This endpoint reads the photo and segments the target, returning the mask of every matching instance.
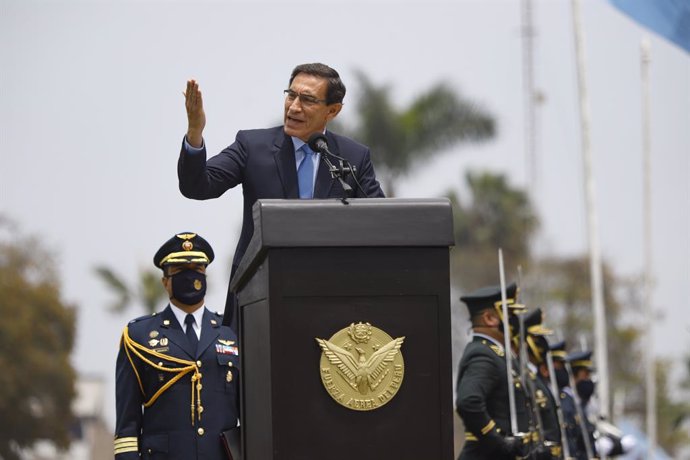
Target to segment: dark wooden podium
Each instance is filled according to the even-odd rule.
[[[451,205],[446,199],[352,199],[347,205],[337,200],[259,200],[254,206],[254,236],[231,285],[238,296],[240,332],[243,456],[247,460],[449,460],[453,458],[453,420],[449,285],[449,246],[453,245]],[[354,410],[337,403],[321,381],[321,349],[315,338],[328,339],[351,324],[369,323],[394,338],[405,337],[400,352],[404,360],[404,376],[396,394],[374,410]],[[333,379],[343,378],[334,370]]]

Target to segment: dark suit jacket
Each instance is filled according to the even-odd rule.
[[[144,316],[130,322],[127,328],[130,339],[149,350],[154,350],[173,359],[168,359],[140,352],[150,363],[138,356],[121,341],[116,368],[116,401],[115,460],[124,460],[164,458],[170,460],[226,460],[219,433],[236,426],[239,412],[239,351],[236,334],[229,328],[222,325],[222,316],[204,310],[201,335],[197,350],[193,349],[169,306],[162,313]],[[192,423],[191,414],[192,372],[185,374],[161,393],[149,407],[141,407],[179,374],[154,367],[151,363],[169,369],[185,367],[174,359],[196,362],[202,375],[201,404],[203,408],[201,419]]]
[[[299,199],[294,146],[291,138],[284,133],[283,126],[266,129],[239,131],[234,143],[207,161],[206,151],[191,154],[187,152],[183,141],[178,164],[179,189],[185,197],[202,200],[219,197],[229,189],[242,184],[244,200],[242,229],[233,260],[233,274],[245,252],[253,233],[252,208],[257,199]],[[345,180],[352,188],[356,198],[384,196],[375,175],[368,148],[348,138],[326,131],[330,151],[347,159],[356,169],[356,175],[363,191],[359,189],[350,175]],[[332,179],[322,158],[319,164],[315,183],[314,198],[339,198],[343,196],[343,189],[340,183]],[[226,305],[225,318],[227,324],[235,320],[229,301]],[[229,292],[228,299],[232,298]]]

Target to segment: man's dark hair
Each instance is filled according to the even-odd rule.
[[[291,85],[294,79],[298,74],[303,73],[327,79],[326,104],[341,103],[343,100],[346,93],[346,89],[337,71],[334,69],[322,63],[310,63],[308,64],[301,64],[294,68],[289,81],[289,85]]]
[[[488,311],[491,312],[495,312],[495,310],[492,306],[488,308],[484,308],[478,311],[471,315],[470,319],[471,325],[472,327],[476,327],[481,326],[480,322],[480,318],[482,317],[484,313]]]

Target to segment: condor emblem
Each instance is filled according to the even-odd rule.
[[[393,338],[385,332],[367,323],[358,322],[337,332],[329,340],[315,338],[322,351],[320,366],[321,380],[327,392],[337,403],[352,410],[367,411],[376,409],[386,404],[396,395],[402,383],[404,375],[404,361],[400,349],[406,337]]]

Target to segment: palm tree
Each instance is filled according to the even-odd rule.
[[[477,105],[462,98],[446,83],[437,83],[428,90],[416,97],[408,107],[399,110],[394,107],[389,96],[390,86],[376,86],[361,72],[356,72],[361,92],[356,103],[356,111],[359,118],[354,129],[348,130],[339,125],[337,129],[344,131],[350,136],[369,146],[375,154],[372,158],[378,174],[385,186],[387,196],[394,197],[397,180],[406,175],[423,161],[460,142],[478,142],[492,138],[495,133],[495,124],[491,115]]]
[[[147,313],[154,313],[160,306],[162,301],[166,299],[167,295],[160,281],[161,274],[156,270],[140,270],[137,286],[129,286],[120,275],[117,275],[111,268],[101,265],[94,268],[96,274],[106,285],[115,296],[115,300],[111,304],[108,309],[114,313],[119,313],[125,310],[131,303],[136,302],[144,306]]]
[[[497,248],[502,248],[506,259],[506,267],[526,266],[531,260],[530,242],[539,226],[539,219],[525,191],[510,186],[505,176],[488,173],[469,173],[464,177],[469,191],[467,200],[463,204],[455,192],[447,192],[453,208],[455,247],[451,254],[453,285],[462,291],[474,289],[484,285],[498,284],[498,275]],[[506,276],[515,279],[515,275],[512,269]]]

